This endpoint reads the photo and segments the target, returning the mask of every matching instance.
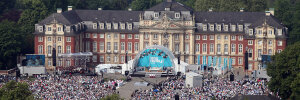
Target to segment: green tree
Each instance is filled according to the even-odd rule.
[[[130,7],[134,10],[145,10],[150,8],[158,4],[159,3],[160,3],[164,0],[134,0],[130,5]]]
[[[118,94],[111,94],[113,95],[105,96],[107,97],[100,99],[103,100],[120,100],[121,99]]]
[[[214,11],[218,10],[219,6],[218,7],[218,2],[221,0],[197,0],[195,1],[195,5],[194,9],[197,11],[208,11],[211,7]]]
[[[289,33],[290,37],[289,35],[290,38],[288,43],[291,44],[295,42],[300,41],[300,27],[299,29],[300,25],[300,1],[299,1],[295,4],[294,4],[293,8],[294,12],[293,10],[293,16],[292,14],[293,18],[291,19],[283,19],[286,20],[287,20],[291,22],[289,22],[288,22],[290,26],[289,31],[290,29],[290,35]],[[285,18],[287,17],[286,15]],[[290,21],[290,20],[293,20],[291,21]]]
[[[32,53],[33,53],[34,43],[34,38],[32,33],[33,33],[35,28],[35,24],[42,20],[43,19],[48,15],[48,10],[44,4],[41,0],[23,0],[24,7],[26,8],[22,13],[20,18],[18,22],[18,23],[21,27],[21,31],[23,34],[23,38],[25,38],[26,39],[23,44],[22,50],[21,52],[25,54]]]
[[[269,83],[269,87],[271,90],[272,91],[276,93],[278,92],[280,96],[284,99],[288,99],[292,97],[290,96],[293,94],[299,94],[299,90],[292,90],[297,86],[300,84],[299,82],[299,78],[295,78],[300,76],[296,74],[299,74],[300,70],[300,42],[298,42],[294,44],[286,47],[284,51],[278,54],[276,54],[273,56],[272,57],[272,62],[268,64],[267,70],[267,74],[271,77],[271,79]]]
[[[7,83],[1,88],[0,89],[0,94],[1,100],[33,100],[34,98],[31,91],[29,89],[29,85],[26,83],[17,82],[13,81],[11,81]]]
[[[16,66],[16,57],[19,52],[20,54],[21,48],[21,41],[22,39],[21,34],[17,25],[16,24],[16,23],[8,21],[9,20],[3,20],[0,24],[0,67],[1,67],[0,69],[3,69],[12,68]]]

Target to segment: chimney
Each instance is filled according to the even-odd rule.
[[[213,8],[209,8],[209,12],[212,12],[213,10]]]
[[[265,15],[268,16],[272,15],[271,14],[270,11],[265,11]]]
[[[98,10],[102,10],[102,8],[98,8]]]
[[[244,8],[240,8],[240,12],[244,12]]]
[[[167,0],[167,2],[172,2],[172,0]]]
[[[132,11],[132,8],[128,8],[128,11]]]
[[[68,6],[68,11],[71,11],[72,10],[72,6]]]
[[[62,9],[61,8],[57,8],[57,13],[61,13],[62,11]]]
[[[272,16],[273,15],[274,17],[275,13],[274,15],[275,11],[274,8],[269,8],[269,10]]]

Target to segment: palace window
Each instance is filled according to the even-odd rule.
[[[51,37],[48,37],[48,41],[50,42],[51,41]]]
[[[240,41],[243,40],[243,36],[239,36],[239,39]]]
[[[221,44],[217,44],[217,53],[221,53]]]
[[[228,25],[224,25],[224,31],[228,31]]]
[[[62,53],[62,46],[58,46],[58,50],[57,48],[58,51],[58,54]]]
[[[180,13],[175,13],[175,18],[180,18]]]
[[[253,45],[253,40],[248,40],[248,45]]]
[[[252,58],[253,52],[254,51],[250,48],[249,47],[248,53],[248,57],[251,58]]]
[[[179,40],[179,34],[174,34],[174,36],[175,40]]]
[[[134,46],[134,50],[137,51],[139,51],[139,43],[137,42],[135,42]]]
[[[71,37],[66,37],[66,41],[69,42],[71,42]]]
[[[234,31],[232,32],[236,31],[236,26],[235,25],[231,25],[231,31]]]
[[[221,31],[221,25],[217,25],[217,30],[220,31]]]
[[[200,52],[200,45],[201,44],[197,43],[195,49],[196,52]]]
[[[238,28],[239,26],[239,31],[243,31],[243,25],[239,25]]]
[[[101,55],[99,58],[100,58],[100,62],[104,62],[104,56]]]
[[[107,56],[107,57],[106,61],[109,62],[110,62],[110,56]]]
[[[203,45],[202,48],[202,52],[207,52],[207,44],[205,43],[203,44],[201,45]]]
[[[241,53],[243,52],[243,45],[241,44],[239,44],[239,47],[238,52]]]
[[[111,43],[109,42],[107,42],[107,50],[111,50]]]
[[[179,49],[179,43],[176,43],[175,46],[175,51],[177,51],[178,53]]]
[[[114,50],[118,50],[118,42],[114,42]]]
[[[92,58],[93,62],[97,62],[97,55],[93,55]]]
[[[269,49],[268,52],[269,55],[272,55],[272,49]]]
[[[210,37],[210,40],[214,40],[214,35],[210,35],[209,39]]]
[[[282,29],[277,29],[278,32],[277,32],[280,37],[282,34]]]
[[[131,51],[132,49],[132,43],[130,42],[128,42],[128,50]]]
[[[128,39],[132,39],[132,34],[128,34]]]
[[[278,41],[278,46],[282,46],[282,41]]]
[[[121,34],[121,39],[125,39],[125,34]]]
[[[104,29],[104,23],[100,23],[100,29]]]
[[[214,25],[212,25],[214,24],[210,25],[210,31],[214,31]]]
[[[39,28],[39,32],[43,32],[43,26],[40,26]]]
[[[93,29],[97,29],[97,23],[94,23],[93,25]]]
[[[203,40],[207,40],[207,35],[203,35],[202,39],[203,37]]]
[[[58,30],[59,32],[62,31],[61,27],[58,27]]]
[[[111,38],[111,34],[109,33],[107,33],[107,38],[110,39]]]
[[[97,42],[93,42],[93,52],[97,52]]]
[[[196,35],[196,40],[200,40],[201,36],[200,35]]]
[[[231,44],[231,52],[235,52],[236,50],[236,45],[235,44]]]
[[[135,39],[139,39],[139,34],[136,34],[134,35]]]
[[[114,61],[115,63],[118,62],[118,56],[114,56]]]
[[[203,31],[207,31],[207,25],[203,25]]]
[[[43,37],[42,36],[38,36],[38,42],[43,42]]]
[[[212,42],[210,45],[210,53],[213,53],[214,51],[214,44]]]
[[[71,53],[71,46],[67,45],[69,46],[66,46],[66,50],[67,48],[66,53]]]
[[[38,48],[38,54],[43,54],[43,45],[39,45]]]
[[[217,40],[220,40],[221,38],[221,36],[219,35],[217,35]]]
[[[48,54],[52,54],[52,46],[48,45],[47,51],[48,49]]]
[[[144,39],[149,39],[149,34],[147,33],[144,34]]]
[[[48,31],[52,31],[51,27],[48,27]]]
[[[157,39],[159,37],[157,36],[159,35],[155,34],[153,35],[154,39]]]
[[[231,35],[231,40],[236,40],[236,36],[234,34],[232,37]]]
[[[154,13],[154,18],[158,18],[159,17],[159,13]]]
[[[97,38],[97,34],[95,33],[93,33],[93,38]]]
[[[86,41],[86,51],[89,52],[90,50],[90,42],[88,41]]]
[[[114,29],[117,30],[118,28],[118,23],[114,23]]]
[[[115,33],[114,35],[114,39],[117,39],[118,38],[118,34]]]
[[[243,64],[243,58],[239,57],[238,60],[238,64],[241,65]]]
[[[100,38],[104,38],[104,34],[100,34]]]
[[[125,23],[122,23],[121,25],[121,29],[125,29]]]
[[[253,29],[249,29],[249,35],[253,35]]]
[[[106,23],[107,29],[109,29],[110,31],[111,27],[111,23]]]
[[[125,43],[123,42],[121,42],[121,49],[122,51],[125,50]]]
[[[100,47],[99,45],[100,49],[101,50],[103,51],[104,49],[104,42],[100,42]]]
[[[269,46],[272,46],[272,40],[268,40],[270,41],[268,42]]]
[[[128,25],[128,29],[131,30],[132,28],[132,24],[130,23],[126,24]]]
[[[224,47],[224,52],[228,54],[228,44],[225,44]]]

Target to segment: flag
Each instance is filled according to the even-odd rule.
[[[219,57],[218,65],[220,69],[221,63],[221,57]]]
[[[232,66],[232,58],[230,58],[229,61],[229,70],[231,70]]]
[[[212,60],[212,56],[208,56],[208,66],[211,66]]]
[[[214,56],[213,61],[213,66],[216,66],[217,56]]]

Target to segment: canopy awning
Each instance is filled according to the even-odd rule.
[[[58,57],[82,57],[91,56],[94,54],[91,52],[81,52],[77,53],[70,53],[58,54]]]

